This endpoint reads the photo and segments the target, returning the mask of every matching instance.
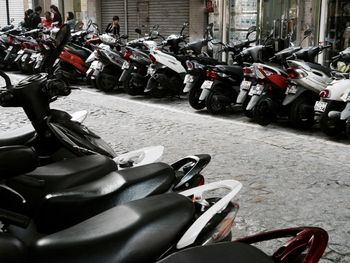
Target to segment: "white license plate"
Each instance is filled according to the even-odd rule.
[[[245,80],[241,83],[240,88],[240,89],[245,90],[249,90],[251,86],[251,81],[247,81]]]
[[[298,89],[296,85],[291,85],[293,86],[288,86],[287,91],[286,89],[286,94],[296,94],[298,90]]]
[[[25,62],[26,58],[27,60],[28,54],[24,54],[21,58],[22,62]]]
[[[255,86],[252,86],[250,90],[248,95],[250,96],[257,95],[261,95],[263,91],[264,87],[264,86],[259,84]]]
[[[327,104],[327,102],[321,101],[317,101],[314,106],[314,110],[317,112],[324,112],[326,108]]]
[[[13,49],[13,46],[9,46],[7,50],[10,51]]]
[[[191,83],[193,83],[194,79],[194,77],[192,75],[188,74],[185,76],[184,83],[184,84]]]
[[[90,68],[93,69],[94,69],[98,70],[102,68],[102,63],[99,61],[95,61],[91,64]]]
[[[206,82],[205,80],[201,86],[201,89],[209,89],[207,90],[211,89],[213,82],[213,81],[206,80]]]
[[[41,54],[39,55],[38,55],[36,59],[37,59],[38,62],[41,62],[43,59],[43,55]]]
[[[124,70],[125,69],[129,69],[130,65],[129,62],[125,61],[124,62],[121,69]]]

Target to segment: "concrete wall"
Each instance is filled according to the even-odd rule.
[[[190,41],[198,40],[203,38],[204,32],[207,25],[207,21],[208,21],[207,17],[206,8],[206,1],[204,0],[190,0],[190,17],[189,21],[190,31]]]

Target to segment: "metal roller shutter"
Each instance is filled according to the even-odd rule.
[[[18,25],[23,19],[24,18],[24,14],[23,1],[19,0],[9,0],[9,7],[10,19],[14,18],[14,25]],[[0,3],[0,26],[4,26],[7,25],[7,15],[6,2],[5,0],[1,0]]]
[[[171,34],[179,34],[184,22],[189,22],[189,0],[174,0],[170,1],[158,0],[150,0],[149,15],[150,13],[150,27],[156,24],[160,24],[159,31],[165,37]],[[188,35],[188,30],[184,32]]]
[[[0,27],[6,26],[7,24],[7,17],[6,6],[6,2],[4,1],[0,1]]]
[[[120,34],[125,34],[125,28],[124,7],[124,0],[102,0],[101,3],[101,8],[102,26],[101,30],[103,33],[109,23],[111,23],[113,15],[114,16],[119,16],[120,22],[119,21],[120,27]]]

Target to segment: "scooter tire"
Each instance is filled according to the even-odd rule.
[[[313,108],[314,103],[315,102],[311,99],[305,96],[300,96],[292,103],[289,114],[289,121],[291,122],[292,126],[298,129],[308,129],[312,127],[314,125],[315,121],[314,122],[315,116]],[[312,109],[309,113],[307,111],[305,115],[305,107]]]
[[[155,98],[164,98],[168,93],[166,88],[162,87],[161,86],[159,82],[153,78],[150,78],[148,85],[152,87],[149,93],[150,93],[151,96]]]
[[[105,68],[103,71],[99,72],[96,76],[96,82],[98,89],[108,92],[113,90],[116,86],[117,82],[113,73],[113,70],[108,68]]]
[[[190,106],[195,109],[197,110],[201,110],[205,108],[205,101],[199,101],[199,98],[201,94],[202,90],[200,85],[196,85],[194,88],[193,86],[189,92],[188,98]]]
[[[133,77],[134,76],[130,75],[123,81],[123,88],[126,93],[132,96],[134,96],[139,95],[143,93],[143,88],[142,90],[134,85],[133,84]]]
[[[208,95],[205,101],[205,105],[207,109],[208,112],[214,115],[220,114],[221,113],[225,111],[226,107],[226,105],[219,100],[218,97],[224,95],[221,91],[220,93],[220,89],[216,88],[213,87],[209,94]]]
[[[339,119],[339,118],[335,119],[331,118],[328,116],[329,112],[334,111],[342,111],[344,108],[344,103],[336,101],[330,101],[326,107],[326,108],[322,115],[321,114],[319,125],[320,123],[320,129],[321,129],[323,133],[330,137],[336,137],[343,133],[346,127],[345,126],[345,122]]]
[[[261,97],[261,98],[257,103],[253,109],[253,120],[257,123],[262,126],[266,126],[274,121],[277,117],[277,110],[275,106],[275,103],[271,97],[265,95]]]

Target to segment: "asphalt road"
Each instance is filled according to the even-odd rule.
[[[330,236],[329,246],[322,262],[350,262],[350,162],[348,141],[344,138],[331,140],[323,135],[316,127],[310,131],[302,132],[293,130],[284,122],[265,127],[254,124],[237,112],[232,112],[222,116],[210,116],[205,111],[197,112],[190,108],[185,98],[164,99],[159,100],[142,97],[131,97],[118,91],[108,94],[83,86],[81,90],[76,90],[68,97],[60,99],[52,105],[70,112],[85,109],[90,112],[85,124],[94,130],[113,146],[118,153],[152,145],[163,145],[166,149],[163,161],[169,163],[188,155],[202,153],[211,153],[212,159],[204,174],[208,182],[226,179],[235,179],[243,183],[243,188],[237,198],[240,208],[233,236],[240,237],[260,231],[304,225],[320,226],[327,230]],[[27,121],[21,109],[0,108],[0,131],[17,128]],[[270,243],[261,246],[271,252],[278,243]],[[15,81],[23,76],[12,76]]]

